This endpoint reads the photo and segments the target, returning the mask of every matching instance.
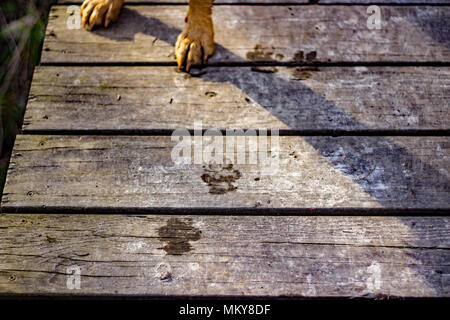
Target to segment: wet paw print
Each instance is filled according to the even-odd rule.
[[[234,184],[242,175],[240,171],[233,168],[233,164],[229,164],[224,166],[220,165],[209,164],[208,166],[203,166],[204,170],[204,174],[200,177],[209,187],[209,193],[214,194],[224,194],[231,191],[235,191],[238,187]]]
[[[160,227],[158,230],[158,239],[162,242],[166,243],[164,247],[160,248],[166,251],[167,254],[172,255],[181,255],[192,250],[191,241],[198,241],[201,237],[202,231],[195,227],[194,227],[191,219],[184,220],[177,218],[170,218],[165,226]],[[168,270],[161,270],[159,278],[163,281],[171,281],[172,277],[170,265]]]
[[[278,61],[282,60],[285,57],[281,54],[276,54],[274,58],[273,54],[274,56],[275,47],[272,46],[271,48],[267,49],[268,48],[264,48],[259,44],[258,44],[254,47],[254,51],[248,52],[247,52],[246,56],[249,61],[267,61],[271,62]]]

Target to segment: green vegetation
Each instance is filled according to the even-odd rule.
[[[0,191],[3,190],[9,159],[16,135],[19,131],[22,123],[34,66],[39,62],[41,49],[45,34],[45,28],[48,10],[51,0],[1,0],[0,5]]]

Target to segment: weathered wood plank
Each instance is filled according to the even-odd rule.
[[[157,130],[183,128],[193,128],[194,121],[202,121],[204,128],[270,128],[286,130],[385,130],[445,130],[450,128],[450,106],[442,101],[450,101],[450,69],[439,67],[369,67],[344,67],[246,68],[209,67],[203,70],[201,76],[191,77],[177,71],[171,67],[121,67],[36,67],[23,126],[24,133],[42,130]]]
[[[260,3],[269,4],[277,4],[281,3],[286,4],[290,3],[295,4],[305,4],[309,3],[309,0],[248,0],[244,1],[240,0],[215,0],[214,3],[217,4],[228,4],[245,3],[256,4]],[[154,4],[159,3],[167,5],[172,3],[175,4],[188,4],[189,0],[128,0],[130,1],[125,0],[125,4],[132,2],[138,4]],[[80,0],[58,0],[57,3],[60,4],[80,4],[84,1]],[[430,0],[433,1],[447,1],[445,0]],[[384,0],[389,1],[391,0]],[[413,0],[411,1],[417,1]]]
[[[395,217],[298,217],[169,216],[159,215],[135,216],[109,215],[36,215],[11,214],[0,216],[0,294],[99,294],[186,295],[202,295],[301,296],[312,297],[335,296],[348,297],[385,295],[390,296],[423,297],[450,296],[450,248],[449,218]],[[80,290],[67,289],[67,267],[78,266],[81,270]]]
[[[307,0],[215,0],[214,3],[216,4],[229,3],[249,3],[253,4],[264,3],[272,3],[275,5],[279,3],[287,4],[288,3],[297,4],[310,3],[314,1]],[[450,0],[426,0],[428,1],[420,0],[379,0],[375,3],[392,4],[413,4],[417,3],[422,4],[426,3],[435,4],[446,4],[450,3]],[[332,3],[355,4],[367,3],[370,4],[375,2],[371,0],[316,0],[317,5],[323,3],[327,4]],[[187,4],[189,0],[129,0],[128,2],[138,3],[145,4],[152,4],[160,2],[164,4],[173,3],[183,3]],[[57,4],[78,3],[82,4],[82,0],[57,0]]]
[[[319,5],[320,4],[349,4],[347,5],[355,4],[359,5],[360,4],[367,4],[369,5],[374,3],[379,4],[420,4],[424,5],[431,4],[449,4],[450,0],[379,0],[375,1],[371,0],[318,0]]]
[[[3,198],[3,211],[63,209],[68,208],[78,210],[99,208],[129,210],[192,212],[235,212],[242,208],[252,212],[272,212],[315,213],[311,209],[332,211],[347,208],[365,208],[390,212],[394,209],[448,209],[450,204],[450,141],[448,137],[279,137],[278,149],[274,138],[266,149],[260,142],[259,149],[272,151],[269,155],[250,150],[248,137],[238,140],[234,137],[215,139],[218,153],[216,160],[206,159],[210,137],[204,137],[202,142],[204,158],[198,161],[201,151],[195,154],[188,164],[180,164],[175,157],[180,154],[179,137],[161,136],[56,136],[22,135],[17,138],[12,157]],[[235,165],[210,165],[225,158],[221,152],[233,151],[226,144],[238,144],[237,154],[225,154]],[[218,144],[223,142],[223,149]]]
[[[450,19],[450,7],[412,6],[396,6],[382,7],[382,30],[368,30],[367,25],[366,5],[361,6],[281,6],[268,9],[267,6],[217,6],[214,11],[217,51],[210,63],[244,62],[248,61],[291,62],[393,62],[399,61],[420,62],[450,62],[450,31],[447,23]],[[59,62],[174,62],[174,43],[183,26],[187,8],[183,6],[159,6],[129,6],[124,9],[118,22],[107,30],[101,29],[91,32],[84,30],[68,30],[66,23],[66,6],[56,6],[51,9],[42,58],[43,63]]]
[[[319,5],[320,4],[350,4],[348,5],[355,4],[367,4],[369,5],[374,3],[381,4],[436,4],[449,4],[450,0],[379,0],[375,1],[371,0],[318,0]]]
[[[313,1],[307,0],[215,0],[214,3],[216,4],[229,3],[238,3],[251,4],[266,3],[275,5],[279,3],[286,4],[290,3],[295,4],[301,4],[310,3]],[[435,4],[446,4],[450,3],[450,0],[426,0],[428,1],[420,0],[379,0],[375,3],[383,4],[413,4],[417,3],[422,4],[426,3]],[[327,4],[331,3],[354,4],[368,3],[369,4],[374,3],[374,1],[370,0],[317,0],[313,2],[319,4],[323,3]],[[143,4],[153,4],[161,2],[163,4],[177,3],[182,3],[187,4],[189,0],[129,0],[128,2]],[[57,4],[73,4],[82,3],[82,0],[57,0]]]

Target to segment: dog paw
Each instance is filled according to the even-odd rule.
[[[180,69],[189,72],[192,65],[200,65],[207,62],[207,60],[215,51],[213,26],[210,18],[197,21],[188,21],[184,30],[178,37],[176,44],[175,55],[179,70]]]
[[[82,25],[89,30],[92,30],[95,25],[104,25],[104,27],[108,27],[110,23],[116,21],[119,15],[121,7],[122,7],[124,0],[85,0],[81,7],[80,13],[82,17]]]

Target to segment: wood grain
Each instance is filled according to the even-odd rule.
[[[176,143],[170,136],[74,135],[80,131],[91,134],[104,130],[120,133],[193,128],[194,121],[202,121],[204,128],[272,128],[297,131],[344,130],[352,131],[389,130],[404,133],[408,130],[448,130],[449,70],[445,67],[210,67],[188,74],[176,73],[172,67],[44,66],[36,69],[24,122],[24,135],[18,135],[13,151],[2,201],[2,211],[17,214],[0,214],[0,295],[132,295],[155,296],[375,297],[450,297],[450,218],[433,216],[450,208],[450,137],[280,136],[279,165],[264,173],[260,163],[248,164],[249,158],[258,154],[247,149],[237,153],[246,157],[246,163],[227,165],[173,163],[171,155]],[[425,6],[382,6],[383,29],[375,31],[366,29],[367,6],[240,6],[233,0],[220,1],[234,4],[214,7],[218,50],[210,64],[261,62],[279,63],[450,62],[449,7]],[[173,63],[173,44],[184,23],[186,6],[149,5],[125,7],[118,23],[107,30],[67,30],[65,6],[52,7],[42,59],[43,63]],[[67,289],[68,267],[81,267],[81,289]],[[41,135],[39,131],[68,132],[72,135]],[[377,3],[413,3],[417,0],[385,0]],[[409,212],[420,210],[423,216],[403,216]],[[336,3],[351,4],[355,1],[332,0]],[[396,216],[370,216],[380,212]],[[431,0],[429,4],[449,1]]]
[[[368,30],[367,25],[367,6],[279,6],[267,10],[267,6],[225,6],[214,8],[214,16],[217,51],[209,63],[252,62],[379,62],[450,62],[450,31],[447,22],[450,18],[450,8],[431,6],[382,6],[382,30]],[[71,30],[67,28],[66,6],[55,6],[51,9],[42,58],[42,63],[127,62],[174,63],[174,45],[176,38],[184,26],[184,19],[187,8],[183,6],[160,6],[131,6],[125,7],[118,22],[113,25],[107,30],[101,29],[91,32],[84,30]]]
[[[309,0],[215,0],[214,3],[217,4],[237,4],[241,3],[248,4],[255,4],[264,3],[277,5],[278,4],[290,4],[288,3],[297,4],[306,4],[312,2]],[[350,4],[359,4],[364,3],[371,4],[375,2],[371,0],[315,0],[319,4],[331,4],[335,3]],[[127,2],[130,2],[142,4],[153,4],[161,2],[163,4],[167,4],[172,3],[176,4],[181,3],[187,4],[189,0],[131,0]],[[426,2],[423,0],[379,0],[375,3],[390,4],[416,4],[414,3],[422,4]],[[84,1],[80,0],[57,0],[58,4],[80,4]],[[446,4],[450,3],[450,0],[427,0],[426,3],[435,4]]]
[[[319,0],[318,3],[321,4],[346,4],[350,5],[355,4],[366,4],[370,5],[374,3],[381,4],[436,4],[449,4],[450,0],[426,0],[428,1],[420,0],[382,0],[378,1],[366,0]],[[140,1],[144,1],[146,0],[142,0]]]
[[[450,100],[450,69],[441,67],[314,67],[226,68],[210,67],[203,70],[200,76],[193,77],[176,71],[174,67],[126,67],[125,72],[123,67],[36,67],[23,126],[24,132],[74,130],[138,131],[171,130],[178,128],[193,128],[194,121],[202,121],[204,128],[263,128],[302,131],[343,130],[347,131],[378,130],[445,130],[450,128],[450,105],[441,102]]]
[[[121,295],[194,296],[242,296],[369,297],[384,296],[417,297],[450,296],[449,235],[449,218],[398,217],[261,217],[175,216],[153,215],[134,216],[112,215],[67,215],[9,214],[0,216],[0,294],[42,294],[74,295],[81,294]],[[79,290],[66,289],[67,269],[71,266],[81,267],[81,285]]]
[[[271,212],[314,213],[313,209],[334,211],[338,209],[353,208],[375,209],[393,213],[393,209],[444,209],[449,207],[449,154],[449,137],[303,137],[279,136],[279,157],[276,151],[276,140],[270,142],[273,153],[261,153],[273,160],[264,162],[263,158],[249,147],[249,137],[243,145],[235,136],[219,140],[224,146],[219,153],[234,149],[225,147],[230,142],[245,148],[226,155],[221,154],[214,160],[204,158],[194,163],[195,157],[187,164],[175,163],[171,154],[181,154],[173,149],[181,137],[159,136],[60,136],[20,135],[16,140],[3,197],[3,211],[64,209],[85,210],[119,208],[126,211],[137,210],[196,212],[211,212],[215,210],[220,213],[238,212],[240,208],[252,212],[267,211]],[[234,161],[234,165],[210,165],[214,161],[222,161],[225,157]],[[202,137],[204,156],[208,154],[209,137]]]
[[[285,3],[300,4],[307,4],[310,0],[249,0],[245,1],[239,0],[217,0],[213,2],[216,4],[230,4],[247,3],[254,4],[263,3],[272,4],[276,5],[280,3],[287,4]],[[125,4],[132,2],[132,3],[137,4],[150,4],[154,5],[155,4],[160,3],[164,5],[171,4],[188,4],[189,0],[128,0],[130,1],[125,0]],[[80,0],[57,0],[57,4],[80,4],[84,1]],[[439,0],[430,0],[433,1],[439,1]],[[441,2],[445,0],[440,0]]]

